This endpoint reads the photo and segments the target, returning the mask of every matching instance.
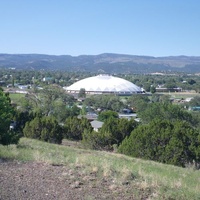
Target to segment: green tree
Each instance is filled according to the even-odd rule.
[[[132,95],[128,100],[127,102],[133,110],[139,112],[137,111],[143,110],[145,109],[147,105],[150,101],[148,97],[149,96],[143,95]]]
[[[98,120],[103,122],[109,119],[110,118],[118,118],[118,113],[114,111],[108,110],[106,111],[102,111],[98,116]]]
[[[177,87],[177,85],[176,80],[171,78],[172,79],[167,80],[165,84],[165,87],[169,89],[172,89]]]
[[[124,105],[119,96],[109,95],[95,95],[93,96],[92,96],[88,98],[86,98],[84,102],[85,106],[92,106],[97,109],[97,108],[101,108],[103,110],[110,110],[118,112],[124,107]]]
[[[24,128],[23,130],[24,136],[29,138],[38,139],[40,140],[41,139],[42,125],[41,118],[39,117],[35,117],[34,119],[26,123]]]
[[[78,94],[78,97],[81,98],[85,98],[86,96],[86,92],[84,88],[81,88]]]
[[[189,103],[188,102],[189,106],[200,106],[200,96],[197,96],[193,97]]]
[[[42,125],[43,129],[42,127],[41,136],[41,140],[44,141],[51,143],[55,143],[60,144],[62,142],[63,136],[63,128],[58,124],[57,120],[53,117],[43,117],[41,121]]]
[[[150,92],[151,88],[151,84],[150,83],[146,83],[146,85],[145,83],[143,87],[146,92]]]
[[[125,137],[129,136],[132,131],[136,126],[137,128],[137,123],[135,120],[119,119],[113,118],[111,117],[106,120],[103,125],[99,132],[91,131],[87,131],[87,130],[83,133],[83,137],[82,141],[84,145],[88,148],[96,149],[101,150],[113,150],[113,145],[114,145],[118,146],[124,139]]]
[[[88,130],[89,132],[92,131],[92,127],[90,123],[86,118],[82,118],[80,119],[76,117],[68,117],[66,120],[65,124],[64,125],[65,132],[64,133],[64,138],[70,139],[73,140],[82,140],[82,135],[84,131],[84,130]]]
[[[52,115],[61,119],[63,119],[63,116],[61,117],[59,117],[59,112],[62,115],[64,115],[63,111],[67,110],[64,107],[68,105],[70,107],[73,105],[74,101],[74,97],[67,94],[65,92],[63,89],[57,86],[54,86],[50,85],[52,86],[47,86],[43,89],[41,90],[37,90],[30,92],[25,96],[26,101],[24,101],[25,108],[34,112],[42,111],[42,115],[45,116],[50,116]]]
[[[188,79],[188,84],[192,85],[196,83],[196,81],[192,79],[190,79],[189,81]]]
[[[129,120],[122,118],[123,119],[108,118],[104,123],[100,131],[103,135],[105,133],[109,133],[110,134],[106,134],[110,136],[110,145],[116,144],[119,145],[123,140],[126,136],[129,136],[133,129],[137,126],[137,122],[134,120],[129,121]]]
[[[35,117],[34,119],[29,122],[27,122],[23,130],[24,136],[31,138],[40,140],[45,141],[51,143],[55,143],[59,144],[62,142],[63,134],[63,130],[54,117],[45,117],[39,118],[41,117]]]
[[[172,122],[168,120],[153,120],[150,124],[146,125],[142,125],[137,128],[132,132],[130,136],[123,141],[118,150],[121,153],[135,157],[147,159],[169,164],[181,166],[185,166],[189,163],[193,163],[193,159],[196,163],[200,162],[198,146],[200,145],[199,140],[198,142],[199,133],[186,122],[180,121],[176,121]]]
[[[150,89],[150,91],[153,95],[156,91],[156,87],[155,86],[151,86]]]
[[[66,108],[66,118],[71,117],[75,117],[79,115],[81,111],[82,110],[75,105],[72,106]]]
[[[4,93],[2,88],[0,88],[0,144],[6,145],[13,144],[17,143],[20,137],[20,135],[14,131],[13,130],[9,130],[11,121],[13,117],[14,111],[14,110],[10,103],[10,99],[8,94]]]
[[[180,107],[181,106],[170,104],[172,103],[162,103],[158,102],[156,103],[152,103],[147,106],[146,109],[142,110],[143,111],[138,112],[138,117],[142,119],[140,120],[144,123],[148,123],[152,121],[154,119],[166,119],[171,121],[180,120],[189,122],[192,125],[196,126],[198,123],[198,122],[192,115],[192,114]]]
[[[110,145],[111,137],[110,133],[106,132],[102,133],[102,132],[91,131],[85,130],[84,131],[82,135],[82,144],[87,148],[97,150],[112,150],[112,146]]]

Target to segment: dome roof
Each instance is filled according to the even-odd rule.
[[[130,82],[121,78],[115,77],[108,75],[98,75],[92,77],[86,78],[76,82],[70,86],[68,87],[63,87],[69,92],[79,92],[81,88],[84,88],[86,92],[91,93],[140,93],[142,92],[141,88]]]

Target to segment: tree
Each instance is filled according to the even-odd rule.
[[[176,80],[171,78],[172,79],[170,79],[165,83],[165,87],[169,89],[172,89],[177,87],[177,85]]]
[[[106,120],[103,125],[99,132],[85,130],[82,136],[83,137],[82,141],[85,146],[89,148],[103,150],[113,150],[113,145],[114,145],[118,146],[123,140],[126,136],[129,136],[132,131],[136,126],[137,128],[137,123],[135,120],[119,119],[113,118],[111,117]]]
[[[27,106],[32,110],[39,109],[43,111],[43,115],[46,116],[52,115],[54,111],[55,107],[66,105],[72,106],[75,100],[73,96],[66,94],[64,90],[61,88],[57,86],[53,85],[49,86],[47,86],[40,90],[36,89],[35,91],[28,92],[30,93],[26,95],[26,101],[27,99],[26,106]]]
[[[196,83],[196,81],[192,79],[190,79],[189,81],[188,79],[188,84],[192,85]]]
[[[90,123],[86,118],[82,118],[80,119],[76,117],[68,117],[66,120],[66,121],[64,125],[64,129],[65,131],[63,135],[65,136],[63,137],[68,139],[75,140],[82,140],[82,135],[85,129],[89,131],[89,132],[92,131],[92,127]]]
[[[102,111],[98,116],[98,120],[103,122],[109,119],[110,118],[118,118],[118,113],[114,111],[108,110],[106,111]]]
[[[198,122],[192,115],[192,114],[180,107],[181,106],[170,104],[172,103],[165,103],[155,102],[157,103],[152,103],[147,106],[146,109],[142,110],[143,111],[138,112],[138,117],[142,119],[140,120],[144,123],[149,123],[154,119],[166,119],[172,121],[179,120],[186,121],[192,125],[195,126],[199,123]]]
[[[32,112],[37,113],[41,113],[43,117],[44,116],[54,116],[57,120],[59,123],[63,123],[69,115],[70,117],[72,113],[73,110],[73,114],[75,111],[77,116],[80,113],[77,114],[77,109],[79,110],[77,107],[76,112],[74,107],[73,106],[75,100],[73,96],[71,95],[66,94],[64,90],[61,88],[57,86],[53,85],[54,86],[48,86],[43,89],[39,90],[31,91],[30,93],[26,95],[21,104],[21,109],[24,111]]]
[[[27,137],[40,140],[51,143],[55,143],[59,144],[62,142],[63,136],[63,130],[54,117],[45,117],[39,118],[41,117],[35,117],[34,119],[29,122],[27,122],[23,130],[24,136]]]
[[[151,84],[150,83],[146,83],[146,85],[145,83],[143,87],[146,92],[150,92],[151,88]]]
[[[134,111],[138,111],[137,112],[141,110],[144,110],[149,102],[150,102],[149,98],[145,95],[132,95],[128,100],[128,105],[129,103],[130,107],[132,107]]]
[[[188,104],[190,105],[188,106],[200,106],[200,97],[199,96],[195,96],[195,98],[194,96]]]
[[[78,94],[78,97],[81,98],[85,98],[86,96],[86,92],[84,88],[81,88]]]
[[[64,109],[66,113],[65,117],[65,121],[68,117],[76,117],[80,114],[81,110],[80,108],[79,108],[75,105],[71,106],[70,106],[65,109]]]
[[[10,103],[10,99],[8,94],[4,93],[2,88],[0,88],[0,144],[6,145],[11,144],[16,144],[18,141],[20,137],[21,136],[17,133],[13,131],[9,130],[11,121],[13,117],[14,111],[14,110]]]
[[[124,107],[124,105],[120,98],[118,97],[120,96],[108,95],[95,95],[85,99],[84,104],[87,106],[92,106],[97,109],[97,108],[101,108],[103,110],[110,110],[118,112]]]
[[[110,144],[111,137],[110,133],[106,132],[102,133],[100,132],[84,130],[83,134],[82,135],[82,144],[87,148],[97,150],[112,150],[112,146]]]
[[[121,153],[135,157],[147,159],[169,164],[181,166],[186,166],[186,164],[193,162],[193,159],[196,163],[200,163],[199,152],[200,154],[198,147],[200,144],[198,140],[199,135],[198,131],[193,128],[186,122],[180,121],[176,121],[172,122],[168,120],[153,120],[150,124],[146,125],[142,125],[137,128],[132,132],[130,136],[123,141],[118,150]]]
[[[156,87],[155,86],[151,86],[150,89],[150,91],[153,95],[156,91]]]
[[[128,120],[123,118],[121,119],[112,118],[108,118],[104,123],[100,131],[102,134],[107,133],[109,133],[110,139],[110,145],[116,144],[118,145],[122,142],[125,137],[130,135],[133,129],[137,126],[137,122],[134,120]]]

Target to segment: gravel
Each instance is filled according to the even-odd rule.
[[[140,198],[134,198],[133,190],[129,184],[116,184],[112,178],[99,177],[95,172],[87,174],[85,173],[83,168],[79,167],[76,167],[73,169],[68,166],[64,165],[53,165],[45,163],[29,162],[8,161],[4,161],[0,160],[0,200],[56,200],[54,199],[65,200],[67,199],[72,200],[77,200],[114,199],[118,200],[133,199],[146,199],[145,195],[140,195]]]

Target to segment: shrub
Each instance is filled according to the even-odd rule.
[[[76,117],[68,117],[64,125],[64,130],[65,130],[63,135],[64,137],[65,138],[75,140],[82,140],[82,135],[85,129],[89,131],[89,133],[92,129],[92,127],[90,123],[86,118],[82,118],[80,119]]]
[[[103,134],[100,132],[92,131],[90,132],[88,131],[86,129],[82,135],[83,139],[82,140],[83,145],[87,148],[97,150],[112,150],[112,149],[111,140],[112,142],[111,134],[107,132],[104,132]]]
[[[125,137],[130,135],[131,131],[137,126],[137,122],[133,121],[135,120],[120,119],[110,118],[106,120],[99,132],[91,131],[85,131],[83,135],[83,139],[82,141],[85,145],[88,148],[102,150],[102,149],[107,150],[113,150],[114,145],[114,143],[116,148],[121,142],[122,142]]]
[[[46,117],[38,118],[40,117],[36,117],[31,121],[26,123],[26,124],[23,130],[24,136],[31,138],[37,139],[48,142],[60,144],[61,143],[63,138],[62,133],[63,135],[63,130],[62,128],[55,119],[56,118],[50,117]]]
[[[198,141],[199,134],[198,131],[191,127],[187,122],[179,121],[171,122],[168,120],[153,120],[150,124],[146,125],[142,125],[137,128],[132,132],[130,136],[125,139],[119,147],[118,152],[135,157],[147,159],[180,166],[184,166],[189,163],[195,162],[198,163],[200,162],[198,145],[200,145],[200,141]]]
[[[5,93],[4,93],[2,88],[0,88],[0,144],[4,145],[15,144],[17,143],[20,137],[20,134],[12,130],[8,130],[10,129],[10,124],[13,117],[14,111],[13,107],[11,106],[10,101],[9,94]]]

